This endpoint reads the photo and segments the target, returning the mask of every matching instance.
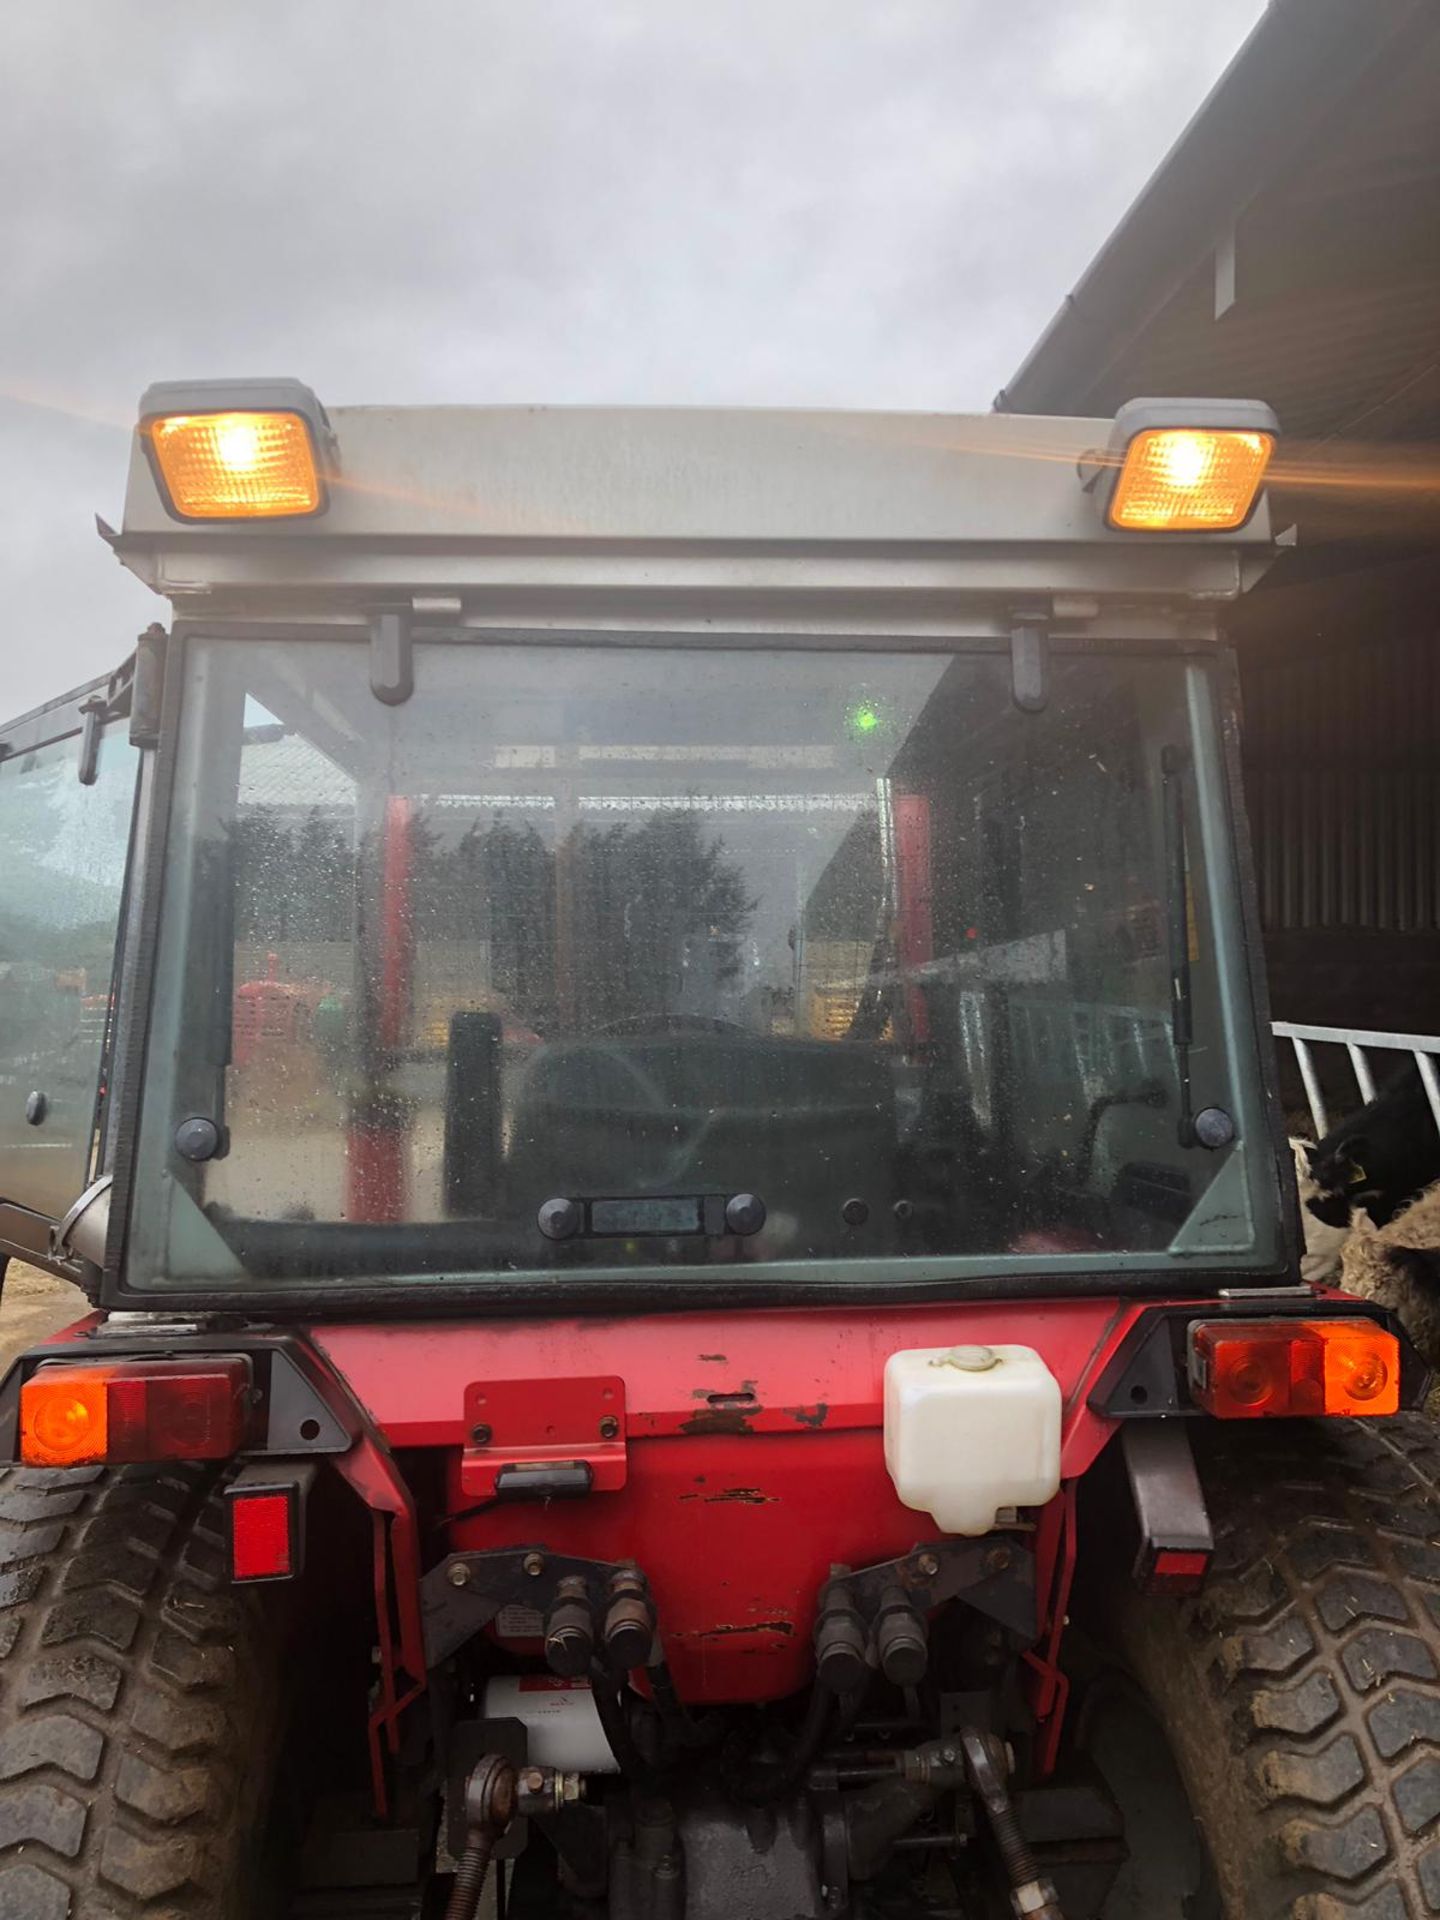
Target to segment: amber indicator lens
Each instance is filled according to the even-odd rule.
[[[41,1369],[21,1390],[20,1458],[27,1464],[66,1467],[103,1462],[107,1457],[108,1421],[108,1370],[85,1370],[54,1367]]]
[[[1274,448],[1274,437],[1269,433],[1170,428],[1141,431],[1129,444],[1108,510],[1109,523],[1118,528],[1147,531],[1225,531],[1241,527],[1251,514]]]
[[[1274,1320],[1198,1323],[1190,1329],[1189,1368],[1192,1396],[1206,1411],[1219,1418],[1305,1417],[1395,1413],[1399,1409],[1400,1351],[1397,1338],[1370,1319],[1350,1318],[1325,1321]]]
[[[245,1358],[233,1357],[207,1361],[120,1361],[104,1366],[43,1365],[21,1388],[20,1456],[24,1464],[57,1467],[173,1459],[221,1459],[231,1457],[245,1441],[250,1411],[250,1368]]]
[[[309,516],[322,510],[325,500],[314,443],[307,422],[297,413],[233,411],[165,416],[152,419],[142,425],[173,511],[188,519],[249,519]]]

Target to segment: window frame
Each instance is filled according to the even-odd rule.
[[[95,716],[101,742],[106,731],[130,719],[136,662],[133,654],[119,667],[0,725],[0,781],[6,764],[14,759],[83,737],[91,715]],[[110,977],[111,1006],[98,1060],[91,1132],[97,1143],[73,1200],[111,1170],[121,1103],[115,1070],[121,1021],[121,982],[124,972],[147,754],[137,756],[126,859],[117,913]],[[54,1237],[61,1218],[0,1194],[0,1264],[14,1257],[96,1294],[95,1269],[75,1255],[57,1250]]]
[[[1245,998],[1278,1226],[1276,1259],[1250,1267],[1206,1265],[1203,1257],[1080,1271],[1062,1264],[1022,1272],[998,1270],[992,1278],[875,1275],[866,1261],[845,1262],[843,1277],[825,1270],[806,1278],[757,1270],[756,1278],[698,1268],[682,1284],[654,1271],[510,1272],[231,1282],[206,1288],[131,1285],[126,1268],[127,1225],[135,1197],[138,1135],[175,786],[186,650],[192,641],[343,640],[355,647],[361,673],[370,627],[356,620],[177,620],[168,641],[160,744],[136,855],[145,876],[131,903],[133,994],[121,1051],[113,1197],[100,1299],[109,1308],[186,1313],[226,1311],[280,1320],[531,1312],[679,1311],[716,1305],[901,1304],[942,1299],[1213,1298],[1221,1292],[1274,1288],[1297,1280],[1300,1249],[1298,1203],[1279,1095],[1261,944],[1253,859],[1240,782],[1238,668],[1232,648],[1208,639],[1065,638],[1051,643],[1058,652],[1193,658],[1210,666],[1220,804],[1226,813],[1218,844],[1236,881],[1235,919],[1241,965],[1230,985]],[[1008,645],[992,632],[895,634],[764,631],[479,627],[440,625],[415,631],[416,642],[475,646],[593,647],[1005,653]]]

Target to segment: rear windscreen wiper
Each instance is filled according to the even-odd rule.
[[[1196,1145],[1190,1072],[1190,1050],[1193,1043],[1193,1010],[1189,942],[1189,874],[1186,847],[1183,782],[1187,756],[1182,748],[1167,744],[1161,753],[1165,864],[1165,891],[1170,992],[1171,1026],[1179,1087],[1178,1139],[1182,1148]]]

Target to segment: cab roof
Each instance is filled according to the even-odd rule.
[[[547,599],[675,601],[680,619],[714,596],[778,601],[786,596],[895,595],[912,605],[939,594],[998,607],[1068,595],[1210,604],[1235,598],[1273,545],[1265,501],[1237,533],[1171,536],[1108,530],[1077,468],[1109,440],[1113,421],[1059,417],[750,410],[450,406],[338,408],[327,415],[335,468],[325,512],[303,522],[181,523],[169,512],[139,432],[133,444],[122,532],[111,538],[122,561],[181,611],[271,614],[325,604],[363,607],[441,599],[467,614],[479,607],[544,618]]]

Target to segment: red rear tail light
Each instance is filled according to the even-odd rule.
[[[1323,1321],[1275,1320],[1195,1323],[1189,1330],[1189,1374],[1195,1401],[1211,1415],[1227,1419],[1391,1414],[1399,1410],[1400,1352],[1398,1338],[1367,1318],[1347,1318]]]
[[[22,1387],[20,1403],[20,1457],[24,1464],[55,1467],[183,1459],[228,1459],[245,1443],[250,1401],[250,1367],[243,1357],[209,1360],[139,1360],[100,1365],[43,1364]]]

